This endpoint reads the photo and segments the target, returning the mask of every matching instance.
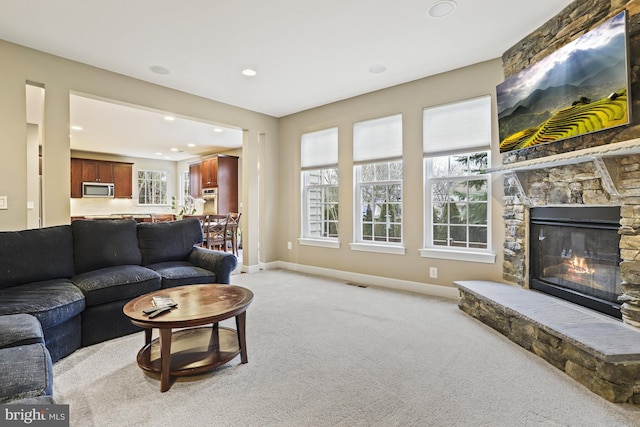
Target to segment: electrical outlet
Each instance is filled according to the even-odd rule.
[[[438,273],[437,271],[437,267],[430,267],[429,271],[430,277],[431,278],[437,278]]]
[[[292,242],[290,241],[288,242],[287,243],[287,249],[290,250],[292,249]]]
[[[5,210],[8,209],[7,200],[7,196],[0,196],[0,209],[1,209]]]

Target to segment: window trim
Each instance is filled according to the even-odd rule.
[[[303,246],[311,246],[318,247],[339,249],[341,245],[338,238],[298,238],[298,243]]]

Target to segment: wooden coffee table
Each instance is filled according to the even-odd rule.
[[[197,284],[164,289],[135,298],[124,306],[123,312],[135,325],[145,328],[145,344],[137,354],[137,363],[144,371],[160,374],[160,390],[165,393],[170,387],[170,377],[198,374],[210,370],[227,362],[240,354],[242,364],[248,363],[246,346],[245,327],[246,311],[253,298],[253,293],[249,290],[238,286],[218,284]],[[154,318],[150,318],[142,311],[153,307],[152,300],[154,296],[170,297],[178,304],[175,308]],[[225,327],[219,327],[218,322],[235,316],[237,330]],[[156,327],[159,331],[159,337],[152,341],[152,331]],[[178,328],[187,328],[174,331]]]

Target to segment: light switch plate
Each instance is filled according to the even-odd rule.
[[[0,196],[0,209],[5,210],[9,209],[8,208],[7,201],[7,196]]]

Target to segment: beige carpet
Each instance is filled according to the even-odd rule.
[[[328,279],[277,270],[232,276],[232,283],[250,288],[256,296],[247,313],[248,364],[241,365],[238,357],[210,374],[177,380],[167,393],[159,393],[159,380],[146,376],[136,365],[135,356],[144,339],[140,333],[81,349],[54,365],[54,394],[57,402],[70,404],[71,426],[599,426],[640,426],[640,408],[608,403],[545,362],[460,311],[455,302],[371,287],[363,288]]]

